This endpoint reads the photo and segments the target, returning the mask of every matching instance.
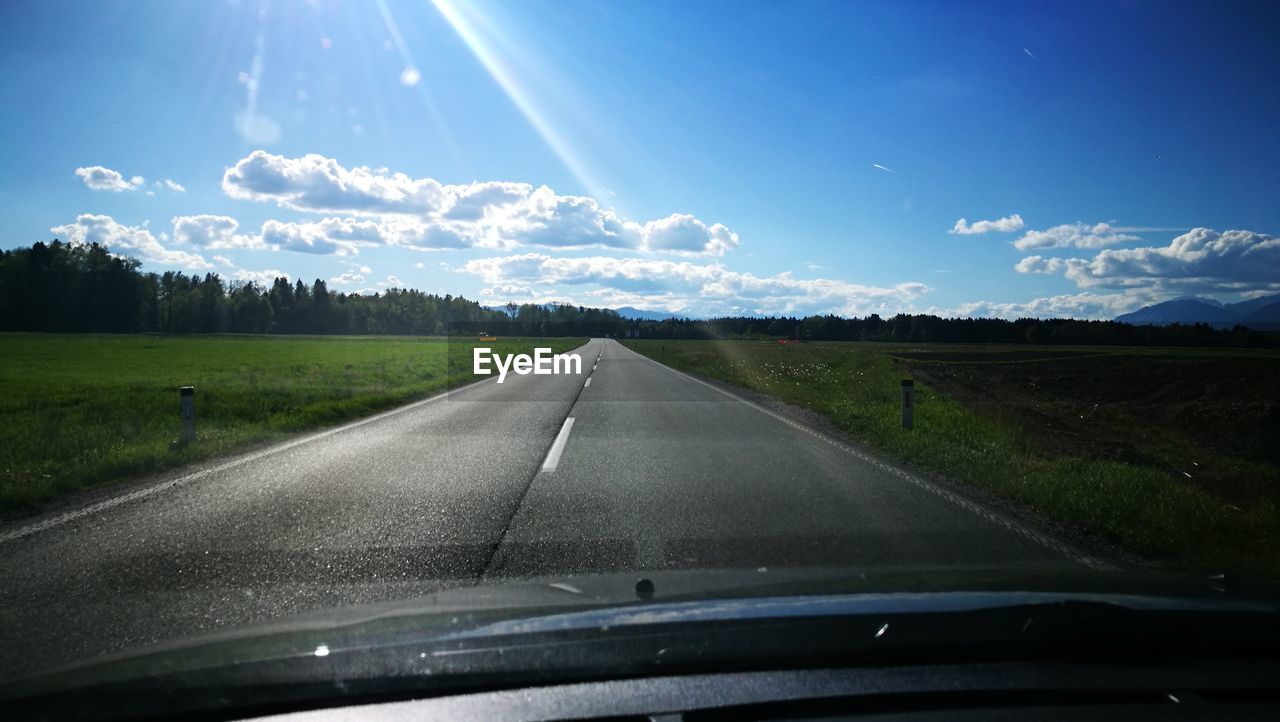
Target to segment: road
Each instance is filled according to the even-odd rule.
[[[171,638],[323,608],[417,596],[444,587],[522,576],[625,570],[838,565],[870,570],[909,567],[1071,567],[1091,563],[1072,548],[957,495],[878,461],[809,427],[636,354],[615,341],[595,339],[577,351],[585,361],[581,376],[508,376],[502,385],[491,380],[319,434],[138,485],[93,506],[0,529],[0,630],[0,677]]]

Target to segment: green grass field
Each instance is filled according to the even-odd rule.
[[[223,454],[256,443],[278,440],[297,432],[331,425],[439,392],[471,378],[470,340],[397,337],[269,337],[247,336],[179,337],[124,335],[0,334],[0,510],[29,506],[81,487],[132,477]],[[196,386],[198,437],[192,444],[180,444],[179,386]],[[583,339],[504,340],[482,344],[502,353],[526,352],[535,345],[565,351],[579,346]]]
[[[821,413],[855,440],[915,468],[970,483],[1027,504],[1049,517],[1174,568],[1280,575],[1280,516],[1277,504],[1280,468],[1268,457],[1270,436],[1242,449],[1213,441],[1215,420],[1241,414],[1244,426],[1261,420],[1248,418],[1252,408],[1275,408],[1276,372],[1261,380],[1254,377],[1280,366],[1275,353],[1097,348],[1057,348],[861,343],[812,343],[792,345],[753,341],[677,341],[637,340],[626,345],[668,365],[770,395]],[[1252,394],[1267,394],[1258,405],[1240,408],[1231,396],[1198,397],[1164,381],[1172,365],[1208,362],[1213,373],[1248,378]],[[900,379],[912,377],[912,363],[901,356],[941,354],[942,361],[924,361],[930,378],[951,379],[941,371],[966,370],[977,392],[956,383],[953,397],[916,379],[915,430],[905,432],[900,425]],[[1171,439],[1176,439],[1185,455],[1208,467],[1214,462],[1231,473],[1246,469],[1251,487],[1246,499],[1225,496],[1197,483],[1201,466],[1166,466],[1140,461],[1166,452]],[[1075,446],[1050,443],[1046,436],[1079,434],[1064,421],[1099,404],[1112,408],[1099,422],[1080,414],[1079,427],[1102,426],[1110,442],[1127,444],[1131,454],[1103,455],[1085,441]],[[1129,382],[1151,368],[1149,386],[1138,399]],[[1025,410],[1020,397],[1039,380]],[[1069,385],[1065,368],[1082,377]],[[1067,358],[1043,357],[1047,350]]]

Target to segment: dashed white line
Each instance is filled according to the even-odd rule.
[[[584,388],[589,387],[591,384],[592,377],[588,377],[584,385]]]
[[[570,433],[575,421],[574,417],[567,417],[564,423],[545,459],[543,464],[541,470],[545,472],[550,472],[555,471],[568,440]]]

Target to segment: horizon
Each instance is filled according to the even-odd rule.
[[[350,293],[339,289],[330,290],[325,279],[315,278],[311,282],[283,273],[271,279],[227,280],[215,271],[205,272],[203,280],[199,271],[187,274],[180,270],[164,272],[197,283],[215,281],[225,295],[220,303],[224,304],[237,297],[239,290],[248,290],[275,305],[276,288],[280,284],[317,298],[322,294],[374,300],[391,292],[419,294],[425,298],[452,299],[517,320],[514,312],[528,308],[547,310],[562,308],[584,310],[589,313],[611,311],[624,321],[655,323],[671,320],[693,323],[764,321],[806,322],[815,319],[836,319],[851,322],[905,318],[930,318],[947,322],[982,319],[1004,322],[1059,322],[1084,321],[1135,326],[1190,326],[1205,325],[1221,328],[1243,326],[1255,331],[1275,331],[1279,322],[1280,294],[1256,296],[1238,302],[1225,304],[1211,298],[1188,295],[1180,296],[1111,318],[1081,319],[1068,316],[1021,316],[1010,318],[990,316],[964,316],[935,311],[875,311],[859,315],[825,314],[784,314],[693,315],[679,312],[652,311],[629,306],[601,307],[556,300],[518,304],[512,301],[495,304],[435,290],[402,285]],[[140,260],[124,254],[113,253],[97,242],[74,244],[55,239],[49,243],[56,249],[100,249],[106,257],[128,260],[131,265],[121,266],[140,279],[144,273],[153,279],[150,291],[140,285],[137,290],[143,295],[160,294],[160,273],[143,269]],[[1197,315],[1198,311],[1179,307],[1179,315],[1169,315],[1169,308],[1185,301],[1229,312],[1228,318]],[[0,249],[0,261],[5,255],[29,252],[44,242],[38,242],[30,248]],[[93,274],[72,273],[92,285]],[[95,263],[73,263],[72,268],[95,268]],[[117,317],[111,323],[128,323],[128,318]],[[46,267],[53,269],[66,264],[54,264]],[[145,324],[147,320],[138,318],[133,321]],[[1143,314],[1160,309],[1160,314]],[[19,261],[20,268],[29,261]]]
[[[738,5],[732,14],[710,5],[379,1],[353,6],[316,2],[86,5],[73,14],[39,3],[7,3],[0,35],[9,73],[0,82],[11,102],[0,111],[10,160],[0,170],[4,250],[43,241],[96,242],[142,261],[144,271],[215,272],[229,281],[320,278],[335,292],[372,293],[396,286],[464,297],[488,306],[556,302],[690,317],[931,314],[946,317],[1110,319],[1163,301],[1195,296],[1223,304],[1280,293],[1280,142],[1271,126],[1280,108],[1280,51],[1268,37],[1280,10],[1264,4],[1084,3],[1066,6],[823,3]],[[1215,37],[1232,38],[1231,53],[1186,52]],[[113,38],[112,42],[59,43],[54,38]]]

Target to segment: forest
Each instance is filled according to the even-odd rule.
[[[466,333],[513,318],[513,313],[489,309],[465,298],[394,287],[372,295],[331,292],[324,280],[316,279],[310,284],[278,276],[269,287],[248,281],[226,281],[215,273],[189,275],[179,272],[143,273],[137,260],[117,255],[96,244],[74,245],[56,241],[0,252],[0,331],[202,334],[221,333],[258,334],[447,335],[453,326]],[[602,335],[622,328],[622,320],[614,311],[567,306],[528,306],[518,312],[525,335],[584,335],[597,331]]]
[[[469,335],[481,332],[511,336],[602,336],[683,339],[708,338],[813,341],[867,341],[1280,348],[1280,332],[1251,330],[1242,326],[1218,330],[1206,324],[1156,326],[1094,320],[1048,319],[943,318],[926,314],[869,315],[858,319],[825,314],[802,317],[738,317],[702,319],[631,320],[613,310],[563,304],[509,304],[495,309],[461,297],[394,288],[370,295],[330,291],[322,278],[309,284],[279,276],[267,287],[251,281],[226,281],[217,274],[144,273],[138,260],[116,254],[97,244],[75,245],[56,241],[0,252],[0,331],[201,334]]]

